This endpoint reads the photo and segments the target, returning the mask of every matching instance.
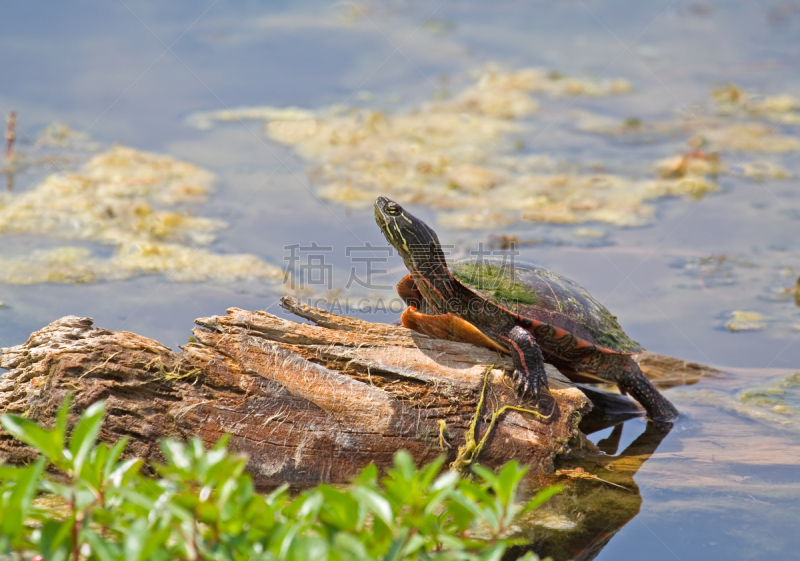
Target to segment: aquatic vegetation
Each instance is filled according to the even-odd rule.
[[[63,123],[55,122],[44,128],[32,145],[15,143],[16,133],[14,129],[16,116],[9,115],[8,128],[6,132],[6,153],[0,161],[0,172],[6,176],[6,186],[9,191],[14,190],[15,176],[22,173],[47,173],[56,165],[62,170],[72,170],[75,166],[76,162],[84,160],[94,153],[98,152],[103,148],[86,134],[79,134]]]
[[[314,118],[314,113],[303,109],[292,107],[284,108],[258,107],[246,107],[207,112],[200,112],[190,115],[187,122],[196,128],[203,130],[207,130],[212,128],[215,121],[233,121],[258,119],[265,120],[305,120]]]
[[[633,137],[637,139],[643,138],[653,141],[663,137],[683,135],[693,130],[692,124],[687,120],[676,120],[672,121],[666,120],[644,119],[637,117],[629,117],[622,119],[597,114],[583,110],[575,110],[570,114],[575,121],[575,126],[579,131],[614,137]]]
[[[705,389],[694,392],[685,392],[685,397],[696,402],[711,404],[756,420],[776,424],[789,429],[800,430],[800,371],[794,373],[749,385],[733,396],[720,390]]]
[[[797,329],[800,324],[800,315],[797,310],[800,300],[800,281],[797,266],[800,255],[796,247],[774,247],[767,251],[751,250],[746,253],[729,254],[723,253],[689,257],[676,262],[686,276],[691,277],[696,282],[681,287],[699,289],[733,305],[739,305],[743,298],[752,297],[753,291],[760,295],[761,304],[748,310],[736,309],[726,312],[719,325],[732,331],[753,331],[767,328],[776,329]]]
[[[599,96],[626,93],[632,86],[624,80],[586,81],[535,68],[509,72],[490,65],[477,76],[476,81],[449,99],[420,104],[402,112],[340,107],[312,111],[298,108],[255,107],[191,115],[189,122],[200,128],[210,128],[215,122],[248,119],[266,120],[265,132],[273,141],[291,146],[311,164],[309,175],[322,198],[351,207],[366,207],[381,193],[401,202],[419,204],[438,210],[437,222],[455,229],[497,229],[526,220],[557,224],[606,223],[618,226],[639,226],[651,223],[656,213],[650,202],[664,197],[679,196],[696,201],[719,189],[715,178],[724,174],[763,179],[791,178],[791,173],[774,162],[755,160],[736,162],[719,154],[734,151],[779,153],[800,150],[800,138],[779,132],[764,123],[690,119],[683,115],[671,121],[649,121],[634,117],[620,121],[578,110],[570,113],[580,130],[615,136],[684,136],[692,150],[644,166],[634,177],[609,171],[600,166],[563,165],[546,155],[526,155],[518,152],[525,146],[521,138],[533,129],[529,118],[548,97]],[[782,106],[775,98],[767,103],[771,108]]]
[[[718,188],[701,174],[633,179],[600,170],[568,169],[544,155],[514,155],[520,149],[512,137],[531,128],[523,118],[537,110],[538,103],[531,94],[553,97],[618,94],[630,91],[630,84],[619,79],[595,83],[533,68],[508,73],[490,67],[470,86],[451,99],[422,104],[405,112],[390,113],[367,109],[319,110],[311,115],[305,110],[264,107],[217,113],[203,113],[190,117],[190,122],[206,127],[213,121],[250,118],[267,120],[265,131],[273,141],[292,146],[312,164],[309,174],[321,197],[347,206],[369,206],[379,193],[405,203],[422,204],[439,210],[438,221],[454,228],[487,229],[506,226],[525,220],[563,224],[601,222],[624,226],[638,226],[651,222],[655,211],[647,202],[666,196],[702,197]]]
[[[688,257],[680,264],[686,274],[697,279],[700,285],[705,288],[709,288],[734,284],[738,280],[738,275],[742,270],[752,269],[757,266],[754,261],[739,255],[734,255],[723,253],[716,253],[701,257]]]
[[[693,142],[697,144],[709,143],[725,150],[748,152],[765,152],[778,153],[800,151],[800,138],[779,132],[775,126],[758,123],[741,123],[729,124],[716,128],[705,130],[697,134]]]
[[[780,94],[772,96],[761,96],[748,92],[733,84],[729,84],[712,90],[711,96],[716,112],[723,115],[744,115],[761,117],[777,123],[788,124],[800,124],[800,99],[788,94]]]
[[[726,325],[728,329],[735,332],[737,331],[758,330],[763,328],[770,319],[759,312],[735,310],[730,312],[728,321]]]
[[[252,255],[229,255],[217,254],[203,247],[213,242],[216,232],[227,226],[223,221],[196,216],[193,211],[205,200],[214,181],[212,173],[168,156],[144,152],[118,145],[92,157],[78,171],[52,174],[25,191],[0,193],[0,235],[30,234],[71,241],[70,244],[21,256],[0,256],[0,281],[21,284],[48,282],[72,283],[122,279],[143,274],[165,273],[178,282],[253,277],[278,279],[282,271]],[[115,248],[109,257],[79,243],[95,242]]]

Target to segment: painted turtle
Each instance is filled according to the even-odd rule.
[[[374,206],[376,221],[389,242],[398,251],[410,273],[397,284],[398,293],[408,305],[401,318],[403,326],[430,336],[469,342],[511,354],[515,369],[513,375],[521,393],[538,398],[548,385],[544,367],[545,359],[570,377],[591,378],[616,382],[622,392],[635,397],[653,421],[672,422],[678,417],[678,411],[643,375],[632,355],[643,349],[626,335],[613,315],[575,282],[551,271],[536,266],[493,259],[474,259],[455,262],[449,269],[436,233],[426,224],[386,197],[378,197]]]

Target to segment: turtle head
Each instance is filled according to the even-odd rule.
[[[398,252],[411,272],[416,272],[422,274],[442,267],[446,269],[446,262],[440,243],[436,234],[426,223],[412,215],[399,204],[385,197],[379,196],[374,205],[374,211],[376,222],[389,242]]]

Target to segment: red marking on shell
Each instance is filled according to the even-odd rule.
[[[585,348],[589,347],[593,348],[599,352],[605,354],[631,355],[636,354],[631,352],[623,352],[601,346],[576,336],[567,330],[553,326],[545,322],[531,318],[524,318],[515,314],[519,321],[523,319],[530,322],[533,325],[528,330],[535,337],[534,329],[543,325],[547,325],[553,328],[556,335],[556,339],[561,339],[568,336],[575,340],[574,348]]]

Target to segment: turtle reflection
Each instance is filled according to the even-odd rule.
[[[633,477],[648,458],[652,455],[672,428],[672,424],[648,422],[645,430],[623,451],[615,456],[623,433],[624,423],[616,424],[609,436],[598,442],[597,447],[603,454],[592,455],[578,460],[565,461],[558,471],[564,479],[565,490],[532,514],[521,536],[529,541],[529,545],[512,548],[504,559],[514,559],[526,551],[533,551],[543,558],[550,557],[557,561],[565,560],[588,561],[596,558],[611,538],[639,513],[642,499]],[[593,431],[582,426],[583,431]]]

